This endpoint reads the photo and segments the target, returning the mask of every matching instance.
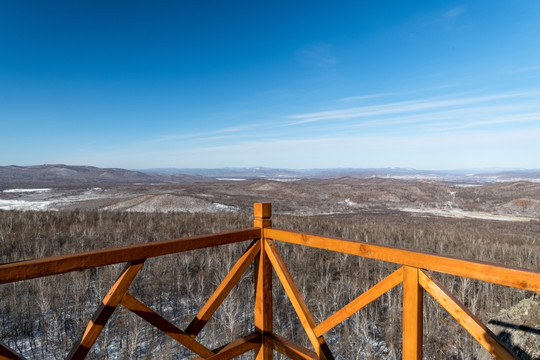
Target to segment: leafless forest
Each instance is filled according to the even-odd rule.
[[[247,212],[188,213],[147,213],[100,211],[50,211],[36,212],[0,211],[0,262],[5,262],[228,230],[251,226],[252,218]],[[273,217],[275,227],[488,261],[533,269],[540,263],[539,222],[510,222],[432,217],[416,217],[402,214],[366,215],[307,216],[277,215]],[[91,315],[121,270],[118,265],[0,286],[0,340],[32,359],[63,359],[80,335]],[[236,244],[148,260],[130,291],[157,312],[182,329],[187,325],[248,244]],[[390,273],[396,265],[280,243],[279,248],[317,321],[322,320]],[[325,336],[337,359],[400,359],[401,342],[401,285],[362,310]],[[89,355],[89,359],[187,359],[193,356],[165,335],[123,309],[118,309]],[[426,294],[424,349],[425,358],[473,359],[484,351],[445,311]],[[253,294],[252,273],[249,268],[243,278],[198,338],[206,346],[214,348],[253,330]],[[485,323],[498,312],[533,294],[490,284],[438,274],[438,278]],[[274,284],[275,331],[310,348],[309,342],[276,277]]]

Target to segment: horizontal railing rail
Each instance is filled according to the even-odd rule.
[[[251,350],[255,350],[255,360],[272,360],[274,350],[292,359],[317,359],[330,360],[335,358],[324,338],[326,333],[399,284],[403,284],[402,359],[422,359],[423,297],[426,291],[496,359],[514,359],[516,355],[463,304],[433,276],[432,271],[464,277],[540,293],[540,272],[495,264],[336,238],[307,234],[272,228],[271,203],[255,204],[254,227],[241,230],[88,252],[5,264],[0,265],[0,284],[121,263],[127,263],[120,276],[109,290],[87,326],[80,340],[74,344],[66,359],[82,359],[86,357],[111,315],[118,306],[122,306],[157,328],[196,354],[196,359],[231,359]],[[250,244],[184,331],[178,328],[127,291],[148,258],[250,240]],[[330,316],[317,324],[276,246],[277,241],[399,264],[399,268]],[[254,333],[248,334],[217,349],[209,349],[195,339],[252,263],[254,271],[255,294]],[[314,349],[308,349],[275,333],[273,327],[272,290],[272,277],[274,272],[282,285]],[[0,359],[25,359],[16,352],[0,341]]]
[[[93,251],[68,255],[56,256],[39,259],[0,264],[0,284],[65,273],[103,266],[140,260],[215,246],[228,244],[260,238],[261,233],[259,228],[250,228],[242,230],[170,240]]]
[[[279,241],[321,249],[389,262],[473,279],[536,292],[540,292],[540,271],[499,265],[494,263],[469,260],[459,258],[403,249],[394,247],[378,245],[358,241],[354,241],[331,237],[326,237],[271,228],[264,228],[264,237]]]

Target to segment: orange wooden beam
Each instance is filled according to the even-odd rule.
[[[218,349],[214,350],[216,354],[212,356],[207,358],[199,357],[194,358],[191,360],[227,360],[232,359],[249,351],[261,347],[262,337],[260,333],[256,332],[241,338],[230,343]]]
[[[254,325],[256,330],[262,335],[261,340],[261,346],[256,350],[255,357],[256,360],[273,360],[273,348],[265,343],[265,335],[273,332],[273,322],[272,267],[265,250],[264,244],[266,241],[263,235],[263,230],[267,227],[272,227],[272,222],[271,218],[272,210],[270,203],[256,203],[254,206],[254,226],[261,228],[260,237],[260,244],[261,248],[258,256],[255,260],[254,273],[255,299]]]
[[[304,329],[318,356],[323,360],[333,360],[334,358],[323,337],[315,334],[314,330],[316,323],[291,275],[273,241],[269,240],[265,244],[265,250],[275,271],[297,314]]]
[[[424,271],[419,271],[419,279],[420,285],[451,315],[457,320],[459,324],[473,336],[495,359],[507,360],[518,359],[507,346],[499,340],[495,334],[488,328],[466,307],[448,290],[437,280]]]
[[[403,294],[402,345],[402,356],[404,360],[418,360],[422,359],[423,329],[423,289],[419,284],[418,275],[419,269],[405,266],[403,269]]]
[[[274,333],[266,335],[264,341],[265,341],[275,350],[294,360],[319,360],[319,356],[315,352],[297,344],[285,338]]]
[[[88,324],[86,329],[80,341],[74,345],[71,351],[68,355],[66,359],[73,360],[84,359],[91,348],[112,314],[122,299],[128,288],[143,265],[144,261],[139,261],[127,264],[124,270],[118,279],[110,289],[104,298],[100,306],[94,314],[93,318]]]
[[[321,336],[342,322],[367,305],[381,296],[385,293],[399,284],[403,281],[403,268],[399,268],[391,274],[376,284],[368,290],[349,303],[315,327],[314,330],[316,336]]]
[[[250,264],[259,253],[261,247],[260,240],[252,243],[232,268],[224,279],[185,330],[186,333],[193,336],[197,336],[233,288],[237,283]]]
[[[264,237],[280,241],[364,257],[385,261],[418,268],[426,269],[479,280],[536,292],[540,292],[540,271],[504,266],[486,262],[466,260],[458,258],[401,249],[393,247],[377,245],[363,242],[346,240],[338,238],[324,237],[270,228],[265,228]]]
[[[0,265],[0,284],[80,270],[119,263],[124,263],[154,257],[238,242],[256,239],[261,236],[261,230],[256,227],[242,230],[163,241],[94,251],[69,255],[57,256],[40,259],[17,262]]]
[[[207,358],[216,354],[169,322],[151,309],[128,293],[126,293],[121,300],[121,305],[125,307],[129,310],[157,328],[198,355],[202,356]]]

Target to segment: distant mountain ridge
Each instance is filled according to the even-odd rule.
[[[31,186],[38,185],[43,186],[85,184],[101,185],[106,184],[156,184],[179,183],[220,180],[237,180],[260,179],[283,181],[291,181],[305,179],[329,179],[346,177],[361,178],[370,178],[375,177],[382,178],[412,180],[428,180],[457,183],[465,183],[474,184],[516,181],[522,180],[540,182],[540,170],[527,170],[515,169],[509,170],[497,169],[421,170],[409,168],[340,168],[318,169],[278,169],[262,167],[240,168],[219,168],[215,169],[197,168],[161,168],[138,170],[131,170],[119,168],[102,168],[90,166],[79,166],[59,164],[45,164],[33,166],[0,166],[0,185],[12,187],[17,186]]]
[[[356,177],[365,178],[374,177],[404,179],[420,179],[441,181],[468,182],[477,182],[484,183],[489,182],[526,180],[531,181],[540,181],[540,170],[532,169],[465,169],[443,170],[421,170],[410,168],[325,168],[303,169],[281,169],[261,167],[241,168],[229,168],[161,168],[138,170],[144,173],[165,176],[170,176],[180,174],[209,178],[234,179],[259,179],[264,178],[276,180],[315,178],[327,178]]]
[[[75,183],[79,184],[132,183],[148,183],[154,180],[153,176],[145,173],[117,168],[101,168],[89,166],[74,166],[59,164],[43,164],[45,165],[27,166],[0,166],[0,183],[9,184],[31,185],[35,183],[44,184],[70,184]]]

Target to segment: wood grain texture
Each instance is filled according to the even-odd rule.
[[[378,298],[391,289],[399,284],[403,281],[403,272],[402,268],[400,268],[376,284],[368,290],[349,303],[322,322],[314,328],[315,336],[321,336],[336,326],[370,303]]]
[[[270,218],[272,215],[272,204],[270,203],[255,203],[254,206],[254,214],[255,218]]]
[[[51,257],[40,259],[4,264],[0,265],[0,284],[75,271],[96,267],[139,260],[154,257],[238,242],[256,239],[261,236],[261,230],[257,228],[249,228],[242,230],[163,241],[123,247],[106,249],[76,254]]]
[[[272,268],[263,244],[266,242],[263,235],[264,228],[273,226],[271,218],[272,212],[272,207],[271,203],[254,203],[254,219],[253,226],[261,229],[260,238],[261,249],[259,256],[255,259],[254,274],[255,298],[255,307],[254,320],[255,328],[262,336],[262,341],[261,345],[255,352],[255,360],[273,360],[273,349],[264,340],[265,335],[273,332],[273,309],[272,278]]]
[[[258,255],[261,248],[260,240],[253,242],[235,264],[198,313],[185,330],[186,333],[193,336],[197,336],[236,284],[254,259]]]
[[[334,358],[329,349],[323,337],[315,334],[314,330],[316,323],[291,275],[273,241],[269,240],[265,243],[265,250],[276,273],[295,310],[304,329],[318,356],[324,360],[333,360]]]
[[[448,290],[439,282],[429,274],[423,271],[419,271],[419,277],[420,285],[455,319],[466,330],[496,359],[510,360],[517,358],[507,346],[501,342],[493,332],[488,328],[466,307]]]
[[[208,358],[200,357],[193,358],[192,360],[227,360],[232,359],[249,351],[253,349],[256,349],[261,346],[262,339],[262,335],[259,333],[253,333],[232,342],[218,349],[213,350],[216,354]]]
[[[128,293],[126,293],[121,300],[121,305],[157,328],[196,354],[207,358],[213,356],[214,353],[203,345],[165,319],[141,302]]]
[[[264,228],[264,237],[280,241],[343,253],[405,265],[479,280],[531,291],[540,292],[540,271],[511,267],[507,267],[492,263],[468,260],[452,257],[407,250],[398,248],[336,238],[318,236],[270,228]]]
[[[266,335],[263,340],[268,342],[273,349],[294,360],[319,360],[319,358],[315,352],[297,344],[285,338],[274,333]]]
[[[262,346],[256,350],[255,360],[271,360],[273,357],[273,349],[264,342],[264,335],[271,333],[273,330],[273,322],[272,267],[269,259],[264,249],[265,239],[261,239],[261,250],[258,257],[255,259],[254,274],[255,298],[255,305],[254,322],[255,328],[263,337]]]
[[[419,269],[405,266],[403,268],[403,295],[402,348],[402,356],[404,360],[418,360],[422,359],[423,329],[423,290],[419,283],[418,277]]]
[[[73,360],[80,359],[84,359],[91,348],[112,314],[115,310],[135,277],[142,267],[145,261],[138,261],[127,264],[124,270],[117,280],[109,290],[99,307],[94,314],[91,321],[89,322],[83,335],[80,341],[74,345],[66,359]]]

